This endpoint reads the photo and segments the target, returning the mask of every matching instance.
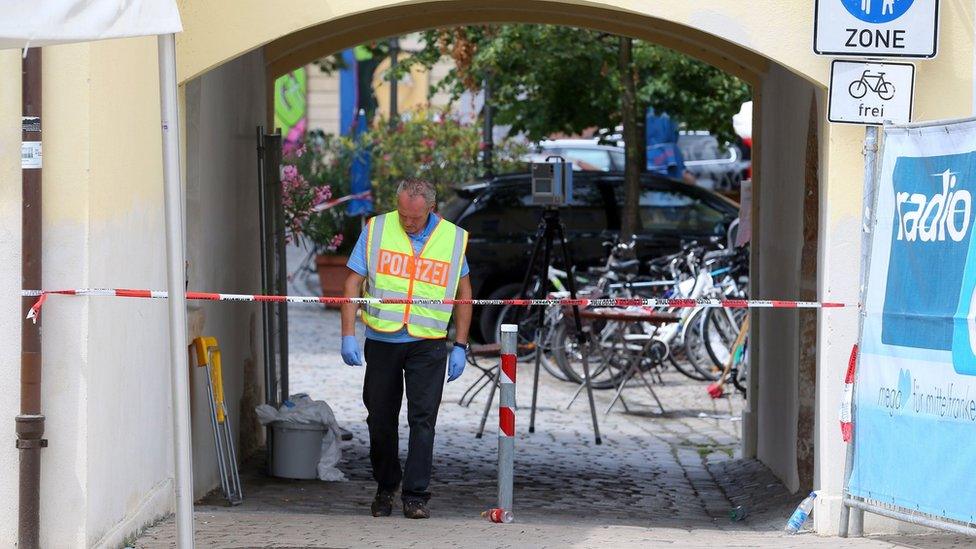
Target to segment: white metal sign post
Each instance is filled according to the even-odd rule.
[[[821,55],[848,57],[869,57],[877,60],[868,62],[834,60],[831,65],[829,93],[828,120],[833,123],[861,124],[865,126],[865,176],[863,193],[864,209],[863,214],[860,301],[864,302],[870,254],[877,180],[876,173],[880,125],[887,123],[907,124],[912,120],[915,70],[914,64],[879,62],[877,58],[934,58],[938,48],[938,22],[939,0],[815,0],[814,53]],[[841,537],[863,535],[863,514],[865,510],[903,520],[916,522],[906,515],[896,516],[887,510],[847,497],[854,456],[854,443],[850,440],[847,449],[840,531]],[[863,309],[859,318],[858,343],[861,339],[864,315]]]
[[[937,54],[939,0],[816,0],[814,40],[814,50],[816,54],[837,56],[931,58]]]
[[[901,124],[909,123],[912,117],[915,68],[911,63],[881,63],[835,60],[831,65],[828,118],[829,122],[871,125],[880,125],[886,122]]]

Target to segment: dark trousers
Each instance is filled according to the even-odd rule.
[[[370,436],[370,457],[374,478],[378,484],[377,491],[394,492],[402,482],[402,498],[427,501],[430,497],[429,486],[431,475],[435,425],[442,394],[448,352],[444,340],[426,340],[404,343],[388,343],[367,339],[364,348],[366,365],[363,399],[368,412],[367,422]],[[408,411],[409,439],[406,463],[402,471],[399,456],[399,417],[405,381]]]

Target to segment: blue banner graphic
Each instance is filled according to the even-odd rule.
[[[976,255],[973,227],[973,194],[976,190],[976,120],[946,125],[887,129],[879,183],[861,347],[855,393],[855,459],[849,490],[853,495],[966,523],[976,522],[976,483],[969,474],[976,469],[976,445],[965,443],[976,435]]]

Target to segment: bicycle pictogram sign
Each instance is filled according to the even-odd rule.
[[[831,64],[831,74],[829,90],[828,118],[829,122],[842,123],[876,125],[887,123],[905,124],[911,121],[912,112],[915,69],[911,63],[873,62],[862,62],[842,60],[834,60]]]
[[[892,99],[895,94],[895,88],[893,84],[884,79],[885,72],[878,72],[873,74],[868,70],[864,70],[859,79],[852,82],[849,87],[848,92],[850,96],[856,99],[863,98],[869,90],[875,93],[881,99],[887,101]]]

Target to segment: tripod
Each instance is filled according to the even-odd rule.
[[[573,265],[558,208],[549,206],[545,208],[536,235],[532,254],[519,296],[527,299],[533,274],[538,274],[540,283],[531,298],[542,299],[546,297],[546,283],[551,262],[554,242],[559,239],[565,268],[568,273],[568,286],[571,298],[575,300],[577,296]],[[581,352],[585,386],[588,397],[596,445],[602,444],[602,439],[600,434],[591,383],[586,338],[583,331],[578,306],[572,305],[577,341]],[[529,432],[534,433],[540,370],[542,333],[545,316],[545,309],[539,306],[535,338],[535,362]],[[516,313],[515,324],[522,318],[521,313]],[[543,254],[543,262],[538,262],[540,250]]]

